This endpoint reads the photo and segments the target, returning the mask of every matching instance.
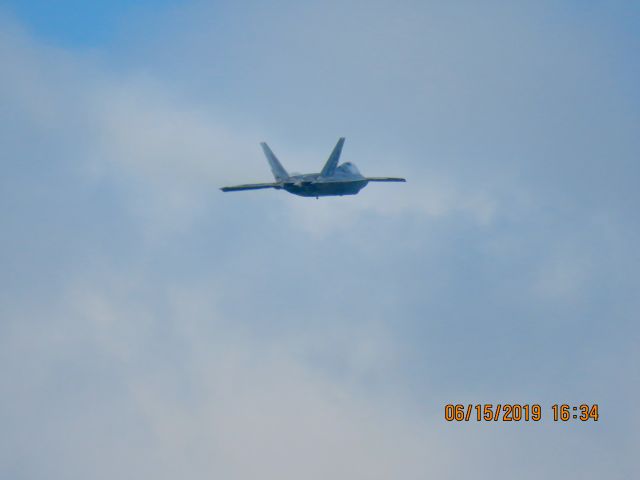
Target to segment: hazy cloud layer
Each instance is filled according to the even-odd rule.
[[[0,17],[0,136],[4,172],[0,180],[0,317],[0,422],[0,476],[15,478],[211,477],[230,478],[523,478],[630,478],[637,474],[640,418],[632,409],[639,396],[637,167],[639,153],[638,30],[623,9],[535,3],[512,6],[466,3],[250,3],[240,6],[196,2],[152,12],[140,11],[123,20],[118,36],[99,48],[61,48],[36,38],[8,14]],[[268,191],[222,195],[219,185],[270,179],[257,142],[267,140],[290,171],[317,171],[341,135],[348,137],[343,155],[369,175],[406,175],[407,185],[371,185],[357,197],[314,200]],[[441,419],[445,402],[541,402],[547,417],[541,424],[451,425]],[[551,403],[600,402],[603,420],[596,424],[555,424],[549,420]]]

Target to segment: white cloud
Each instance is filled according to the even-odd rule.
[[[150,306],[155,295],[126,276],[119,282],[117,277],[99,285],[86,281],[71,290],[55,309],[31,312],[37,319],[47,315],[48,321],[35,333],[32,318],[10,319],[16,328],[3,340],[5,361],[12,363],[24,355],[41,359],[59,387],[49,391],[44,377],[7,402],[8,391],[3,391],[5,413],[17,418],[33,418],[21,427],[33,438],[27,447],[12,443],[3,456],[20,458],[38,450],[39,468],[68,479],[89,475],[96,479],[142,474],[157,478],[194,477],[255,478],[345,478],[354,479],[419,478],[442,471],[444,460],[437,441],[426,429],[416,426],[405,406],[382,396],[373,398],[350,383],[333,380],[300,358],[300,341],[293,338],[273,343],[256,340],[219,317],[209,292],[169,290],[168,309],[162,314]],[[376,356],[370,346],[354,346],[360,367]],[[48,399],[35,403],[29,397],[46,388]],[[25,364],[23,373],[33,381],[36,365]],[[56,446],[47,444],[59,435],[64,440]],[[49,414],[55,415],[54,421],[41,423]],[[82,354],[73,352],[81,345]]]

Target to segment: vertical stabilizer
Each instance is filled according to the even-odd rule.
[[[326,177],[332,176],[334,173],[340,158],[341,153],[345,138],[341,137],[338,141],[325,165],[324,166],[321,172],[321,176]]]
[[[278,181],[283,181],[290,177],[289,175],[266,143],[263,142],[260,144],[269,163],[274,177]]]

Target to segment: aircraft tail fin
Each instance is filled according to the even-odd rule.
[[[321,172],[321,176],[326,177],[333,175],[338,164],[345,139],[343,136],[338,141],[331,154],[329,158],[325,164]]]
[[[266,143],[264,141],[260,144],[269,163],[274,177],[278,181],[282,181],[288,179],[289,175],[277,158]]]

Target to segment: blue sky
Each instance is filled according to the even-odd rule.
[[[63,0],[54,2],[44,1],[31,1],[27,2],[8,0],[4,2],[4,9],[21,20],[36,35],[44,42],[51,42],[73,48],[82,48],[102,46],[108,45],[120,29],[125,18],[130,17],[138,12],[142,14],[151,10],[185,2],[166,0],[140,0],[134,1],[128,0],[96,1],[88,2],[77,0]]]
[[[457,3],[431,2],[245,2],[84,2],[8,2],[0,9],[0,136],[4,174],[0,180],[0,377],[0,419],[7,433],[0,441],[0,476],[10,478],[111,478],[115,477],[276,478],[632,478],[637,475],[639,372],[637,191],[640,111],[638,7],[590,2]],[[303,199],[272,190],[222,195],[219,185],[269,180],[270,172],[258,144],[266,139],[289,171],[318,171],[339,136],[348,138],[342,155],[367,175],[406,176],[406,185],[372,185],[353,198]],[[541,403],[547,416],[540,424],[449,424],[443,421],[444,403]],[[599,402],[602,418],[597,424],[554,424],[549,417],[553,402]]]

